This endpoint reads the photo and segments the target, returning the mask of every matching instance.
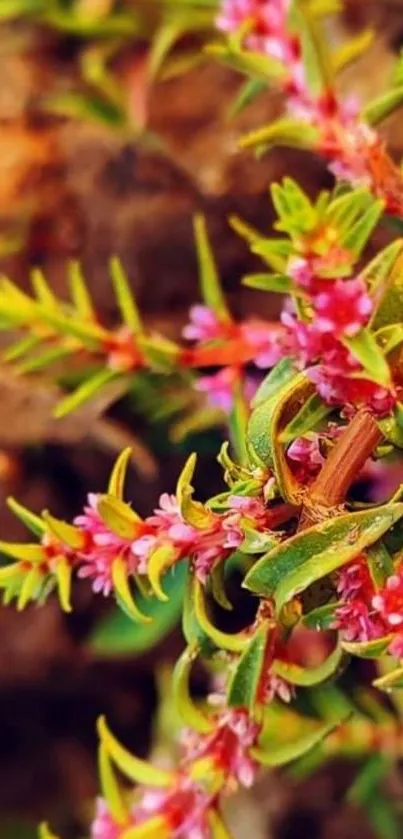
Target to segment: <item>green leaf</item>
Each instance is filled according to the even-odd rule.
[[[289,763],[301,757],[321,743],[324,738],[334,730],[335,725],[323,725],[317,729],[306,734],[289,744],[280,746],[275,745],[268,751],[263,751],[259,747],[255,747],[250,750],[250,755],[262,765],[268,767],[278,767]]]
[[[341,242],[344,246],[344,237],[349,234],[352,226],[360,219],[362,215],[372,204],[374,199],[368,189],[358,188],[333,198],[328,207],[325,214],[325,220],[326,224],[336,228],[341,238]]]
[[[377,329],[376,316],[382,303],[384,296],[388,289],[393,283],[393,271],[396,266],[396,262],[403,254],[403,239],[400,238],[393,242],[381,251],[371,260],[360,274],[361,279],[365,281],[369,292],[377,305],[375,315],[372,316],[372,321]]]
[[[353,803],[359,806],[366,806],[379,784],[391,767],[391,757],[378,753],[369,757],[348,791],[348,800]]]
[[[150,598],[140,595],[137,599],[140,610],[147,613],[152,619],[152,623],[143,624],[135,623],[121,609],[115,609],[97,625],[89,640],[89,647],[94,654],[99,656],[138,655],[155,647],[179,622],[183,606],[185,583],[187,568],[185,563],[180,563],[167,573],[164,579],[164,590],[168,596],[168,601],[163,603],[155,598]]]
[[[78,408],[94,396],[117,377],[116,372],[106,369],[102,369],[96,373],[87,380],[74,391],[60,401],[57,405],[54,411],[55,418],[60,419]]]
[[[370,823],[379,839],[401,839],[401,822],[392,804],[379,790],[376,794],[372,794],[366,802],[365,812]]]
[[[253,714],[258,697],[259,686],[265,661],[265,655],[270,633],[273,629],[269,624],[265,623],[256,631],[240,658],[232,677],[228,692],[227,699],[229,705],[233,707],[246,708],[252,716]]]
[[[248,458],[246,436],[247,427],[249,416],[249,407],[245,392],[245,385],[242,379],[238,378],[234,381],[233,390],[232,408],[228,418],[229,436],[238,460],[243,465],[247,464]]]
[[[394,573],[394,568],[392,558],[383,541],[381,539],[380,541],[371,546],[367,551],[367,556],[368,566],[373,583],[376,589],[382,588],[386,584],[387,578]]]
[[[330,629],[333,627],[335,618],[335,611],[341,604],[337,601],[332,601],[332,602],[316,608],[312,610],[307,614],[303,616],[302,621],[303,625],[308,628],[317,631],[322,631]]]
[[[7,499],[7,505],[16,516],[23,522],[26,527],[38,537],[42,537],[46,528],[43,520],[21,504],[15,499],[12,496]]]
[[[312,394],[295,416],[286,426],[280,436],[281,443],[288,443],[297,438],[306,434],[316,427],[333,409],[324,403],[318,394]]]
[[[315,387],[304,374],[299,374],[286,385],[274,396],[261,403],[253,410],[249,421],[247,433],[247,442],[248,450],[255,459],[263,465],[273,467],[282,497],[291,503],[300,504],[301,488],[287,461],[285,450],[281,440],[281,436],[284,429],[315,389]]]
[[[376,200],[369,207],[355,223],[344,237],[343,246],[353,254],[357,259],[359,258],[384,211],[385,205],[383,200]]]
[[[293,281],[285,275],[279,274],[269,274],[259,273],[257,274],[246,275],[242,280],[242,284],[248,287],[263,291],[283,293],[291,293],[294,289]]]
[[[78,261],[74,261],[70,264],[69,271],[69,281],[72,299],[80,319],[96,320],[96,316],[88,289],[83,275],[81,266]]]
[[[242,653],[249,641],[249,637],[246,632],[230,633],[223,632],[212,623],[209,617],[204,588],[200,582],[195,578],[193,584],[194,612],[197,622],[202,630],[217,648],[237,653]]]
[[[202,655],[210,658],[217,649],[216,645],[202,627],[196,614],[194,596],[193,597],[194,579],[193,574],[186,564],[186,571],[187,575],[183,606],[183,624],[182,622],[183,633],[189,646],[199,648]]]
[[[351,655],[365,659],[377,659],[385,652],[393,639],[393,634],[367,642],[342,642],[342,646],[345,651]]]
[[[143,331],[141,320],[126,274],[120,261],[117,257],[113,257],[110,261],[110,273],[118,305],[122,315],[123,321],[129,328],[134,335],[141,335]]]
[[[403,504],[392,504],[362,512],[346,514],[323,522],[295,535],[261,558],[245,577],[244,586],[261,596],[274,596],[278,610],[292,598],[306,589],[314,582],[331,573],[355,557],[363,550],[375,542],[403,516]]]
[[[378,420],[378,425],[382,433],[386,440],[399,449],[403,449],[403,430],[399,422],[397,413],[395,408],[392,414],[383,418]]]
[[[138,527],[141,520],[129,505],[114,495],[104,494],[99,497],[97,504],[97,510],[102,520],[113,533],[123,539],[131,540],[135,539],[138,533]]]
[[[399,667],[392,671],[374,680],[373,686],[380,690],[382,690],[389,693],[396,689],[403,689],[403,666],[399,666]]]
[[[369,124],[374,126],[381,122],[385,119],[403,104],[403,85],[393,88],[389,91],[371,102],[363,109],[362,114],[364,120]]]
[[[262,554],[274,548],[278,542],[278,537],[273,533],[265,533],[260,531],[256,531],[245,525],[242,521],[241,526],[242,532],[244,535],[244,539],[240,547],[241,552],[247,555]]]
[[[261,257],[275,272],[282,273],[286,273],[287,263],[293,248],[290,239],[276,238],[264,238],[259,235],[252,243],[251,248],[252,252]]]
[[[197,458],[196,454],[192,453],[187,460],[178,479],[176,490],[176,495],[181,514],[186,523],[201,530],[211,526],[214,519],[213,514],[200,502],[192,500],[194,489],[191,483],[195,470]]]
[[[198,260],[199,270],[199,279],[201,287],[202,296],[205,303],[217,316],[220,321],[225,322],[229,322],[232,320],[223,294],[221,288],[218,273],[208,237],[206,222],[204,216],[200,215],[196,215],[194,221],[194,230]]]
[[[241,148],[262,147],[265,149],[274,146],[283,146],[311,150],[317,147],[320,137],[318,129],[300,120],[284,117],[273,122],[268,125],[253,131],[243,136],[240,141]]]
[[[372,332],[368,328],[364,327],[357,335],[350,337],[343,337],[342,341],[352,354],[362,365],[371,380],[385,387],[389,387],[391,380],[391,375],[388,363]]]
[[[331,654],[319,665],[315,667],[303,667],[288,661],[283,661],[279,659],[274,660],[271,668],[273,673],[291,683],[303,687],[309,687],[314,686],[325,681],[335,674],[341,662],[343,655],[343,650],[341,646],[337,645]]]
[[[334,70],[337,73],[341,71],[354,62],[368,50],[374,39],[374,31],[371,29],[366,29],[346,41],[332,53],[331,59]]]
[[[247,80],[242,86],[240,91],[230,108],[229,115],[232,119],[237,116],[263,92],[266,90],[266,83],[260,79],[252,79]]]
[[[285,177],[282,182],[273,184],[271,188],[271,194],[274,206],[280,220],[275,225],[276,229],[288,233],[291,237],[296,236],[304,235],[314,229],[317,223],[317,216],[316,211],[308,197],[293,179]]]
[[[60,92],[46,98],[44,103],[47,110],[53,113],[70,118],[90,121],[110,128],[121,129],[125,127],[126,118],[124,111],[115,104],[99,96],[94,95],[90,96],[83,93],[64,93]]]
[[[195,704],[190,694],[190,690],[189,681],[191,668],[195,659],[197,658],[198,651],[197,647],[187,647],[179,658],[175,666],[173,676],[173,698],[174,704],[184,724],[194,730],[202,734],[210,734],[215,728],[214,722],[205,715]]]
[[[277,395],[293,380],[299,375],[291,359],[287,358],[282,358],[265,378],[258,389],[252,401],[252,408],[256,408],[268,400]]]
[[[374,287],[374,295],[378,295],[379,301],[374,313],[371,323],[374,329],[379,329],[394,323],[401,324],[403,320],[403,240],[399,239],[379,255],[379,261],[383,257],[386,263],[381,276],[379,280]],[[367,272],[374,263],[371,263],[366,270]]]

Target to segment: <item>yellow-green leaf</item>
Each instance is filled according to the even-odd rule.
[[[172,783],[173,777],[173,773],[153,766],[147,762],[131,754],[115,737],[109,729],[104,717],[100,717],[97,725],[99,738],[107,753],[113,762],[126,778],[134,782],[153,787],[170,787]]]

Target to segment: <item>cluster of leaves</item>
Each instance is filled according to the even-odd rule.
[[[371,478],[375,465],[388,487],[388,458],[402,448],[403,241],[397,238],[363,267],[363,252],[376,226],[401,213],[401,179],[372,126],[402,102],[401,66],[389,95],[357,114],[346,110],[335,88],[334,73],[369,46],[368,33],[331,54],[320,29],[322,17],[340,5],[322,0],[267,0],[275,9],[276,28],[262,41],[262,19],[252,16],[265,5],[250,1],[239,27],[210,51],[252,79],[241,95],[241,105],[275,82],[291,98],[292,114],[246,139],[260,151],[277,141],[325,153],[342,184],[313,201],[289,178],[271,189],[277,214],[276,235],[267,237],[236,218],[230,221],[269,269],[244,279],[249,286],[290,295],[280,324],[234,321],[223,298],[203,219],[195,223],[204,306],[194,311],[186,334],[196,343],[189,347],[149,333],[142,324],[125,275],[115,259],[110,267],[123,323],[111,331],[100,324],[78,267],[71,270],[71,303],[58,301],[40,273],[33,272],[33,298],[5,279],[0,284],[0,326],[23,334],[7,351],[6,361],[25,374],[85,355],[96,366],[92,374],[58,406],[59,417],[118,380],[129,390],[140,375],[181,377],[200,386],[195,370],[219,368],[202,386],[214,396],[224,383],[230,390],[229,422],[232,450],[226,442],[219,453],[226,489],[204,503],[194,499],[195,456],[190,457],[179,478],[175,497],[163,495],[154,513],[143,521],[124,498],[124,481],[130,453],[125,450],[115,464],[106,494],[89,496],[89,503],[72,524],[56,519],[46,510],[38,517],[11,498],[10,507],[39,540],[31,544],[0,543],[0,550],[12,561],[0,570],[5,603],[15,599],[19,610],[32,601],[42,603],[56,588],[63,610],[71,610],[73,578],[90,577],[97,592],[113,593],[126,618],[136,623],[133,649],[151,645],[181,615],[187,647],[176,665],[173,682],[174,704],[184,725],[192,730],[176,767],[162,770],[129,754],[100,719],[100,775],[104,799],[92,827],[95,839],[166,839],[197,835],[225,839],[230,835],[221,815],[222,799],[238,785],[250,786],[260,766],[274,767],[298,760],[296,771],[308,771],[332,754],[346,754],[363,765],[349,796],[366,808],[377,831],[387,839],[400,835],[381,784],[391,765],[401,756],[402,728],[398,696],[403,684],[403,508],[401,487],[386,488],[382,502],[357,496],[357,477]],[[372,661],[372,686],[350,699],[332,683],[341,678],[354,658]],[[215,687],[214,702],[195,703],[190,687],[191,667],[201,658]],[[304,87],[296,88],[284,62],[270,53],[273,40],[304,70]],[[234,610],[239,578],[249,597],[249,618],[239,608],[237,632],[229,632],[225,616]],[[250,399],[248,377],[251,367],[270,370]],[[115,768],[139,786],[129,803],[116,778]],[[223,26],[230,26],[237,1],[225,0]],[[396,713],[373,696],[375,690],[391,693]],[[111,626],[95,639],[95,645],[114,645]],[[54,839],[45,826],[41,836]]]

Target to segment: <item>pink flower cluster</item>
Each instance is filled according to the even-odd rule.
[[[244,538],[242,527],[245,520],[249,526],[262,530],[269,526],[269,512],[260,499],[237,496],[229,496],[228,509],[222,514],[208,513],[208,522],[203,529],[189,525],[182,516],[176,497],[165,493],[160,497],[160,505],[151,516],[134,524],[134,534],[132,538],[117,536],[101,517],[98,508],[100,496],[89,494],[88,504],[74,522],[83,535],[83,547],[75,552],[67,550],[66,555],[77,568],[79,577],[91,579],[94,591],[109,595],[113,587],[111,572],[114,560],[118,557],[123,557],[129,574],[146,574],[149,559],[155,550],[162,546],[170,546],[173,550],[173,562],[188,558],[198,578],[204,583],[212,569],[217,563],[224,560],[241,545]]]
[[[355,560],[340,571],[337,589],[342,601],[341,605],[336,609],[334,627],[340,630],[347,641],[367,642],[393,633],[394,637],[389,647],[391,654],[399,658],[403,658],[403,565],[387,580],[385,586],[380,590],[376,592],[364,555]]]
[[[140,825],[155,817],[161,817],[166,828],[166,836],[175,839],[210,839],[209,813],[217,807],[217,794],[232,790],[235,783],[250,788],[258,770],[258,764],[250,757],[249,752],[256,742],[260,729],[250,718],[246,711],[225,709],[218,714],[214,732],[208,735],[198,735],[191,731],[182,740],[184,754],[177,773],[173,775],[172,787],[168,789],[149,789],[139,790],[138,804],[131,813],[129,825],[122,826],[117,824],[108,811],[107,805],[102,800],[98,801],[96,815],[92,826],[91,839],[119,839],[131,825]],[[211,777],[205,767],[202,779],[193,780],[198,763],[210,767]]]
[[[384,625],[372,603],[375,592],[374,586],[369,571],[365,556],[360,556],[339,571],[337,590],[341,600],[341,605],[336,609],[334,627],[340,630],[346,641],[353,641],[368,642],[384,635]]]
[[[236,389],[241,381],[241,372],[244,395],[249,402],[252,398],[260,380],[249,374],[244,374],[244,366],[251,363],[260,370],[272,368],[282,356],[281,328],[256,319],[238,323],[231,320],[221,320],[211,309],[204,305],[195,305],[190,310],[190,321],[183,330],[183,335],[186,339],[196,342],[196,347],[183,355],[184,360],[194,366],[209,366],[226,365],[216,373],[200,377],[196,384],[196,389],[206,394],[210,404],[229,414],[232,409]]]
[[[265,54],[280,61],[284,66],[285,72],[283,88],[287,98],[286,107],[290,116],[307,123],[318,130],[317,149],[329,162],[329,167],[338,179],[346,180],[354,185],[375,186],[371,162],[372,149],[377,145],[377,134],[360,119],[360,105],[353,96],[340,101],[330,90],[325,95],[315,96],[310,91],[302,58],[302,46],[299,34],[289,32],[288,23],[289,0],[223,0],[217,23],[218,28],[227,33],[235,32],[245,25],[245,45],[248,49]]]
[[[360,277],[349,280],[325,280],[315,275],[315,260],[308,258],[300,258],[291,263],[290,272],[296,282],[308,291],[312,308],[312,320],[308,322],[302,321],[289,311],[284,311],[281,320],[287,331],[284,341],[286,352],[295,357],[298,365],[302,368],[308,367],[308,375],[315,384],[320,395],[329,404],[369,405],[377,415],[384,415],[392,410],[396,397],[393,391],[379,385],[363,375],[363,367],[340,339],[355,337],[366,324],[373,310],[373,303],[367,292],[365,283]]]

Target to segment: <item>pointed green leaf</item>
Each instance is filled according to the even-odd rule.
[[[228,704],[233,707],[243,708],[247,709],[252,716],[259,698],[258,693],[264,665],[266,649],[269,642],[269,634],[273,629],[268,623],[264,623],[254,634],[240,658],[232,677],[227,696]]]
[[[118,457],[113,467],[109,481],[108,488],[108,495],[113,496],[122,501],[124,493],[124,487],[127,470],[132,454],[132,449],[127,446]]]
[[[342,644],[343,649],[350,655],[365,659],[377,659],[386,651],[393,639],[393,635],[389,635],[366,642],[351,642],[343,641]]]
[[[100,516],[106,525],[114,533],[122,539],[133,540],[138,534],[138,530],[141,520],[128,504],[113,495],[106,494],[99,497],[97,505],[97,510]]]
[[[44,534],[46,528],[43,520],[17,501],[17,500],[12,497],[7,497],[7,505],[16,516],[24,523],[27,528],[37,536],[40,537]]]
[[[394,571],[394,567],[392,558],[383,541],[381,539],[380,541],[371,546],[367,551],[367,556],[368,566],[373,583],[376,589],[382,588],[386,583],[389,576],[393,575]]]
[[[156,767],[133,755],[117,740],[108,727],[104,717],[99,717],[97,726],[99,738],[107,753],[113,762],[126,778],[134,782],[153,787],[169,788],[173,780],[173,773]]]
[[[393,88],[385,94],[377,98],[364,107],[362,114],[363,119],[371,125],[376,126],[385,119],[403,104],[403,85]]]
[[[335,725],[322,725],[315,730],[308,733],[289,744],[275,747],[275,745],[268,751],[264,751],[258,747],[253,747],[250,751],[250,755],[262,765],[268,767],[278,767],[289,763],[301,757],[318,745],[334,730]]]
[[[273,122],[268,125],[253,131],[243,136],[240,141],[241,148],[259,147],[269,148],[272,146],[284,146],[302,149],[312,150],[316,148],[320,139],[320,134],[317,128],[306,123],[301,120],[284,117]]]
[[[313,430],[333,409],[324,403],[318,394],[312,394],[295,416],[285,427],[279,438],[282,443],[288,443],[295,439],[304,435]]]
[[[329,574],[355,557],[363,550],[375,542],[403,516],[403,503],[385,505],[368,511],[347,514],[328,520],[295,535],[261,558],[245,577],[244,586],[262,596],[275,596],[278,611],[296,595],[302,592],[314,582]]]
[[[130,287],[126,274],[120,261],[117,257],[113,257],[110,261],[110,269],[111,277],[118,305],[121,312],[124,323],[127,325],[134,335],[141,335],[143,331],[140,317],[131,288]]]
[[[199,271],[199,278],[202,296],[205,303],[217,316],[220,321],[229,323],[232,319],[230,314],[223,294],[221,288],[217,269],[208,236],[205,218],[201,215],[196,215],[194,221],[194,232],[198,259]]]
[[[59,419],[65,416],[80,407],[86,402],[90,400],[108,384],[117,378],[117,373],[106,368],[99,371],[85,381],[76,390],[69,394],[58,403],[54,411],[55,418]]]
[[[61,543],[75,550],[80,550],[84,547],[85,541],[85,536],[80,529],[64,521],[54,518],[46,509],[42,514],[42,518],[51,534],[55,536]]]
[[[268,400],[277,395],[293,380],[299,375],[291,359],[287,358],[282,358],[265,378],[256,393],[252,401],[252,407],[256,408]]]
[[[248,287],[263,291],[283,293],[291,293],[294,289],[293,281],[285,275],[279,274],[267,274],[259,273],[257,274],[246,275],[242,280],[242,284]]]
[[[391,375],[388,363],[372,332],[367,328],[363,327],[354,337],[344,337],[342,341],[352,354],[362,365],[369,378],[384,387],[389,387],[391,380]]]
[[[379,221],[384,211],[385,206],[383,200],[373,201],[371,206],[365,211],[361,217],[350,229],[346,234],[343,241],[343,246],[353,254],[358,259],[368,242],[370,237]]]
[[[381,677],[374,680],[373,684],[377,689],[382,690],[389,693],[396,689],[403,689],[403,666],[401,666],[396,669],[392,671]]]
[[[367,29],[346,41],[332,53],[331,59],[334,70],[337,73],[343,70],[349,65],[354,62],[368,50],[374,39],[374,31],[371,29]]]
[[[214,520],[213,514],[200,502],[194,501],[192,497],[194,490],[191,484],[196,466],[197,456],[194,452],[189,457],[178,479],[176,490],[176,494],[181,514],[185,521],[192,526],[202,530],[211,526]]]
[[[189,682],[191,669],[198,653],[197,647],[187,647],[179,658],[174,668],[173,681],[173,697],[176,709],[185,725],[202,734],[209,734],[214,730],[215,726],[213,720],[208,718],[195,704],[190,694],[190,687]]]
[[[241,632],[234,634],[230,634],[222,631],[215,626],[211,621],[208,615],[204,589],[201,583],[196,578],[193,585],[194,611],[197,622],[202,630],[218,648],[233,652],[242,652],[248,644],[249,638],[245,632]]]
[[[72,299],[77,312],[80,319],[92,321],[96,319],[96,315],[93,306],[91,298],[83,275],[81,267],[79,262],[73,261],[69,267],[69,281]]]
[[[295,685],[305,687],[312,687],[327,680],[335,674],[341,663],[343,655],[343,650],[341,646],[337,645],[331,654],[319,665],[315,667],[303,667],[288,661],[283,661],[279,659],[274,659],[271,670],[274,674],[284,679],[288,682]]]

